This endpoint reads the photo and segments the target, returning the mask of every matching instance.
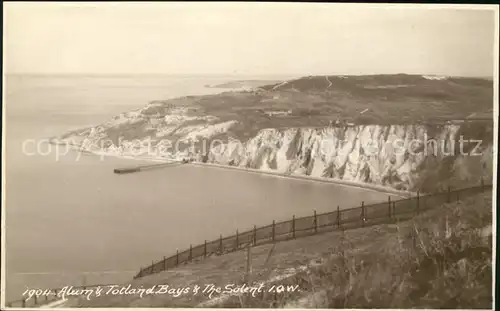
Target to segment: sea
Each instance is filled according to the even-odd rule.
[[[139,160],[105,157],[70,152],[62,155],[45,139],[64,132],[101,123],[122,112],[138,109],[152,101],[184,96],[220,93],[228,90],[205,87],[209,85],[250,78],[235,76],[133,76],[9,75],[4,78],[4,144],[3,148],[5,183],[5,200],[2,205],[5,210],[6,301],[18,300],[26,289],[48,289],[72,285],[126,283],[143,267],[190,246],[225,235],[282,220],[335,210],[338,204],[343,208],[358,206],[361,201],[368,203],[387,200],[387,194],[346,186],[262,175],[233,170],[185,165],[124,175],[113,174],[113,169],[147,162]],[[268,80],[276,78],[267,76],[251,78]]]

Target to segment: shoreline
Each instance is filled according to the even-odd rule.
[[[387,187],[356,182],[345,181],[337,179],[324,177],[316,177],[305,175],[292,174],[286,175],[279,172],[268,171],[220,164],[199,162],[195,161],[187,163],[196,166],[209,167],[223,169],[227,169],[250,173],[256,174],[267,175],[279,178],[301,180],[322,183],[335,184],[341,186],[355,188],[389,194],[390,195],[395,195],[402,198],[407,198],[417,194],[412,192],[393,189]]]
[[[284,178],[314,182],[334,184],[341,186],[361,189],[369,191],[373,191],[397,196],[401,198],[406,198],[417,195],[412,192],[393,189],[388,187],[363,183],[349,181],[345,181],[337,179],[324,177],[315,177],[306,175],[290,174],[286,175],[279,172],[268,171],[227,165],[212,163],[208,163],[196,161],[185,163],[187,164],[203,167],[208,167],[222,169],[227,169],[256,174],[266,175],[280,178]],[[50,140],[50,144],[69,146],[72,151],[78,152],[100,157],[105,156],[131,160],[146,161],[160,164],[163,163],[169,163],[178,161],[182,161],[182,159],[171,158],[173,159],[148,157],[120,155],[116,154],[103,153],[85,150],[78,146],[61,142],[56,140]]]

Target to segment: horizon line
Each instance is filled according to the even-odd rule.
[[[268,73],[264,74],[254,73],[170,73],[172,74],[166,73],[64,73],[60,72],[52,73],[39,73],[17,72],[10,73],[4,72],[3,76],[85,76],[89,77],[132,76],[208,76],[274,76],[293,76],[297,77],[322,76],[357,76],[390,75],[429,76],[464,78],[495,79],[494,75],[454,75],[430,73],[406,73],[402,72],[396,73],[374,73],[342,74],[330,74],[308,73],[310,74],[302,73]]]

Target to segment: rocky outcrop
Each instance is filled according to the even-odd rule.
[[[290,174],[327,178],[358,183],[390,187],[398,190],[429,191],[480,183],[481,179],[492,179],[493,123],[491,107],[492,82],[482,79],[405,75],[375,75],[371,76],[330,76],[306,77],[261,87],[253,91],[227,92],[215,95],[190,96],[163,101],[152,102],[141,109],[121,114],[101,125],[71,132],[53,139],[53,142],[68,144],[86,151],[102,154],[168,160],[189,158],[204,162]],[[485,118],[466,118],[487,111]]]

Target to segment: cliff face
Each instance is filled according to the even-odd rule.
[[[389,126],[373,125],[358,126],[332,127],[317,129],[293,129],[281,130],[271,129],[263,130],[255,137],[243,144],[237,141],[214,145],[201,160],[207,162],[238,166],[242,167],[319,177],[325,177],[354,182],[382,185],[401,190],[414,190],[429,191],[449,186],[458,186],[462,183],[479,183],[482,175],[487,181],[491,178],[492,166],[492,148],[491,141],[469,142],[470,136],[460,125],[443,125],[439,126],[419,125],[393,125]]]

